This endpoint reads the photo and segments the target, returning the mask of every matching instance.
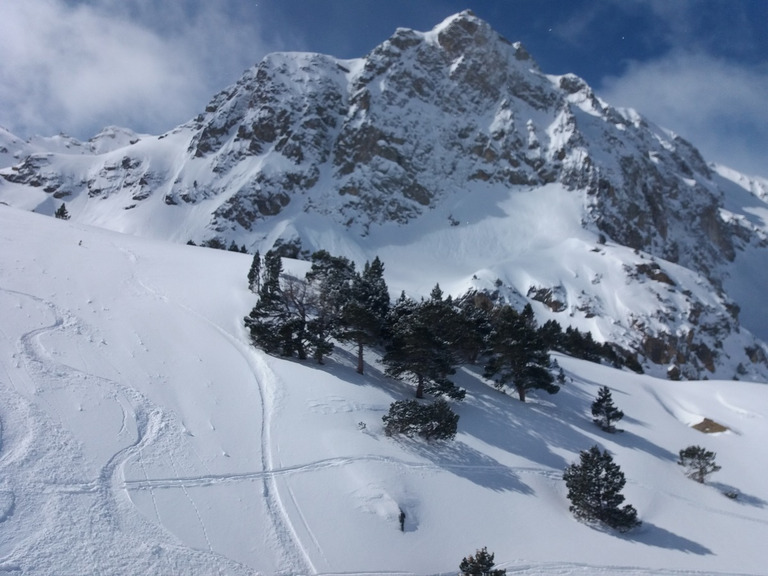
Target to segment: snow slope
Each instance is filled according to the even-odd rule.
[[[371,354],[365,377],[355,374],[353,353],[339,348],[324,367],[266,356],[249,346],[241,321],[255,300],[245,287],[249,256],[157,242],[0,207],[0,571],[22,574],[454,574],[462,557],[485,545],[496,554],[497,564],[515,574],[764,574],[768,527],[767,386],[733,381],[668,382],[558,356],[570,380],[557,396],[534,395],[526,405],[485,385],[474,366],[460,370],[457,380],[468,389],[467,401],[454,406],[460,416],[458,437],[451,443],[434,445],[385,437],[380,418],[392,401],[411,396],[410,386],[384,377]],[[625,494],[644,522],[641,528],[624,536],[578,523],[570,515],[561,471],[594,443],[609,449],[628,478]],[[705,486],[686,479],[675,462],[678,450],[694,443],[715,451],[722,470]],[[589,406],[600,385],[608,385],[626,416],[617,435],[604,435],[588,418]],[[690,426],[708,417],[728,427],[728,432],[706,436]],[[418,293],[425,288],[401,274],[389,287]],[[407,514],[403,533],[397,520],[401,509]],[[721,494],[732,489],[740,493],[734,501]]]

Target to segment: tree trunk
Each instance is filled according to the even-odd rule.
[[[357,373],[362,375],[364,373],[363,350],[363,342],[358,340],[358,354]]]
[[[418,375],[418,381],[416,393],[416,398],[421,399],[425,398],[424,397],[424,384],[423,377],[422,375]]]
[[[517,391],[521,402],[525,402],[526,400],[526,391],[524,386],[517,385],[516,388]]]

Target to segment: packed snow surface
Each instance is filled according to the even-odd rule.
[[[509,574],[624,574],[765,574],[768,524],[767,386],[735,381],[668,382],[556,355],[569,380],[557,395],[535,394],[525,404],[490,387],[473,365],[459,370],[456,381],[468,390],[466,401],[453,405],[460,418],[456,441],[436,444],[385,437],[380,420],[391,402],[413,396],[409,385],[384,377],[373,353],[368,353],[365,377],[354,373],[355,354],[339,347],[324,366],[270,357],[251,347],[241,321],[256,299],[246,288],[250,256],[141,239],[0,206],[0,572],[42,575],[79,574],[456,574],[461,558],[486,545]],[[577,522],[569,511],[562,471],[595,443],[610,451],[628,478],[624,493],[644,524],[625,535]],[[722,469],[702,486],[685,477],[676,462],[678,450],[695,443],[715,452]],[[603,384],[626,415],[617,434],[605,434],[590,421],[589,407]],[[707,417],[729,428],[720,434],[704,434],[691,427]],[[393,288],[423,293],[429,286],[411,285],[402,265]],[[401,509],[406,514],[403,532],[398,521]]]

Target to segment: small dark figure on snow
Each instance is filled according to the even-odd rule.
[[[401,509],[400,510],[399,518],[400,528],[403,533],[404,531],[404,525],[406,517],[406,516],[405,512]]]

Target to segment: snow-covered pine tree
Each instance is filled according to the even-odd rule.
[[[280,327],[287,318],[287,311],[282,304],[282,293],[280,285],[280,276],[282,272],[282,262],[280,257],[272,251],[268,251],[265,256],[262,277],[258,292],[259,298],[256,305],[252,309],[250,313],[244,320],[246,326],[249,330],[253,344],[263,349],[268,353],[278,353],[281,349],[281,342]]]
[[[330,338],[335,335],[340,325],[343,309],[352,297],[352,284],[356,274],[354,263],[344,257],[334,256],[324,250],[320,250],[312,254],[312,266],[305,278],[311,289],[311,309],[312,319],[307,323],[314,349],[314,356],[322,365],[324,356],[334,348]]]
[[[456,319],[454,347],[462,362],[475,364],[485,348],[486,339],[491,330],[490,315],[493,306],[489,298],[485,295],[475,291],[467,293],[456,300]]]
[[[635,508],[629,504],[619,508],[625,499],[621,492],[626,482],[625,476],[608,452],[600,450],[597,445],[580,453],[580,462],[567,467],[563,475],[568,491],[567,496],[571,503],[570,510],[577,518],[588,521],[598,521],[618,530],[624,532],[640,524]]]
[[[291,277],[283,278],[281,258],[277,252],[269,250],[264,257],[264,267],[258,301],[244,321],[250,332],[253,343],[268,353],[290,356],[295,355],[304,360],[307,356],[308,335],[307,331],[308,295],[306,283],[302,280]]]
[[[613,433],[616,429],[613,423],[618,421],[623,418],[624,413],[614,405],[610,389],[606,386],[603,386],[599,389],[597,397],[591,406],[591,412],[593,417],[593,421],[605,431]]]

